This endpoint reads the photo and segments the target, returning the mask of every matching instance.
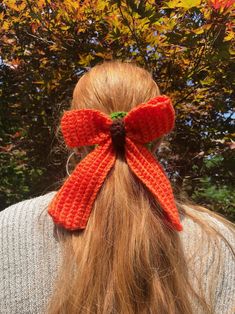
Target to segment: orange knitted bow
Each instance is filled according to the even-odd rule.
[[[62,132],[67,146],[72,148],[82,146],[88,146],[98,144],[98,146],[81,161],[57,193],[49,206],[48,211],[55,223],[60,225],[69,230],[84,229],[87,224],[94,201],[105,179],[115,162],[116,154],[113,143],[110,130],[113,125],[113,120],[105,114],[97,110],[87,109],[65,111],[61,123]],[[170,99],[166,96],[162,95],[150,100],[149,102],[140,105],[131,110],[122,120],[125,130],[125,158],[130,168],[152,193],[156,197],[164,211],[167,220],[169,221],[173,228],[179,231],[182,229],[177,208],[175,203],[171,185],[163,169],[159,163],[143,144],[147,143],[171,131],[174,126],[175,113]]]

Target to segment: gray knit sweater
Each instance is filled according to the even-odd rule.
[[[46,207],[56,192],[51,192],[46,195],[23,201],[9,207],[0,213],[0,247],[1,251],[0,262],[0,314],[31,314],[44,313],[49,296],[52,291],[54,282],[60,259],[60,247],[53,235],[53,224],[50,216],[47,215]],[[235,289],[235,263],[230,248],[221,240],[220,247],[223,253],[223,261],[218,261],[218,248],[209,249],[206,239],[202,247],[197,253],[190,263],[190,257],[196,249],[202,234],[201,228],[189,218],[183,218],[182,223],[184,228],[180,235],[185,253],[188,261],[192,283],[197,287],[196,275],[200,273],[203,277],[203,289],[207,298],[213,297],[214,311],[217,314],[230,314],[235,313],[234,309]],[[219,229],[234,248],[234,236],[222,223],[211,217],[207,214],[201,213],[204,220]],[[216,279],[216,289],[212,292],[211,285]],[[199,307],[194,314],[202,313]],[[216,262],[218,267],[215,271]]]

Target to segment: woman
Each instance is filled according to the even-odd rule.
[[[158,87],[148,72],[132,64],[117,62],[107,62],[95,67],[80,79],[74,90],[72,105],[69,111],[64,114],[61,124],[62,132],[67,145],[81,155],[81,161],[64,183],[59,191],[13,205],[0,214],[2,246],[1,263],[1,313],[96,313],[104,314],[119,313],[123,314],[156,313],[163,314],[218,313],[234,313],[235,279],[234,242],[234,231],[231,223],[205,208],[181,201],[174,201],[168,179],[153,155],[160,143],[164,134],[168,133],[174,126],[174,114],[169,98],[160,95]],[[159,124],[153,124],[145,133],[150,117],[155,117]],[[157,137],[151,137],[151,145],[142,139],[150,139],[149,133]],[[139,133],[142,129],[141,139]]]

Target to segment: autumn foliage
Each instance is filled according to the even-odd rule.
[[[175,131],[170,135],[159,153],[159,157],[166,169],[175,187],[175,191],[182,190],[195,200],[232,217],[235,199],[233,186],[234,118],[233,112],[234,100],[234,27],[233,20],[234,0],[113,1],[89,0],[69,0],[53,1],[49,0],[29,1],[3,0],[0,5],[0,93],[1,97],[0,118],[0,154],[1,170],[0,200],[3,208],[12,203],[57,188],[60,180],[64,177],[67,155],[64,150],[59,150],[55,133],[62,110],[67,108],[70,104],[73,89],[79,77],[90,67],[104,60],[118,59],[134,61],[151,71],[163,94],[169,95],[173,100],[177,118]]]

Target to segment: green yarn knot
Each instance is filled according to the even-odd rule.
[[[127,112],[119,111],[121,112],[114,112],[110,114],[111,119],[117,119],[125,117],[127,114]]]

